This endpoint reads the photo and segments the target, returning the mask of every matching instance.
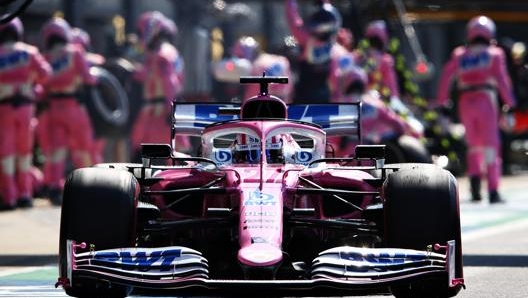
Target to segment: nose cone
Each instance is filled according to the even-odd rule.
[[[255,243],[250,245],[239,250],[238,255],[238,260],[243,264],[250,266],[271,266],[281,261],[282,259],[282,251],[278,248],[269,244],[265,243]]]

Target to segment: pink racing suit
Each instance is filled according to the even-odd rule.
[[[492,45],[472,45],[458,47],[454,50],[449,61],[445,65],[439,83],[437,98],[439,106],[447,104],[450,85],[453,79],[458,79],[459,100],[458,111],[461,121],[466,130],[466,139],[468,147],[467,158],[468,176],[480,176],[483,171],[480,166],[484,163],[486,168],[488,186],[488,190],[493,191],[498,190],[501,173],[501,145],[499,133],[499,103],[497,97],[497,90],[504,103],[510,106],[515,106],[511,83],[506,67],[504,52],[499,47]]]
[[[143,66],[136,72],[135,77],[143,82],[143,90],[144,104],[134,125],[131,138],[132,147],[135,153],[139,152],[141,143],[170,143],[171,127],[170,119],[172,110],[172,101],[182,92],[184,79],[184,63],[177,49],[170,42],[163,42],[159,46],[152,50],[148,50],[145,54],[145,61]],[[186,151],[190,149],[191,145],[188,137],[184,136],[176,136],[176,151]]]
[[[44,55],[53,68],[53,76],[45,86],[49,108],[39,120],[39,141],[44,142],[41,146],[46,155],[46,162],[44,170],[45,185],[53,189],[62,189],[63,178],[69,149],[71,150],[72,160],[76,168],[89,166],[93,164],[92,153],[94,134],[90,118],[85,108],[77,99],[77,93],[83,84],[92,85],[96,84],[96,78],[90,74],[84,50],[75,44],[66,44],[68,45],[55,47]]]
[[[400,95],[396,73],[394,69],[394,58],[388,53],[373,49],[368,49],[364,51],[355,51],[356,62],[367,72],[368,78],[368,89],[372,90],[376,90],[385,98],[396,97],[398,99]]]
[[[288,77],[291,81],[292,75],[289,60],[283,56],[265,53],[262,53],[253,61],[251,75],[256,76],[261,76],[265,72],[267,76],[283,76]],[[282,99],[286,103],[291,103],[291,99],[293,82],[289,81],[288,84],[271,84],[269,87],[269,93]],[[246,88],[244,99],[245,100],[259,94],[259,85],[255,84],[248,84]]]
[[[16,205],[17,199],[31,199],[33,195],[31,170],[34,135],[34,117],[35,85],[44,83],[51,76],[51,68],[39,52],[37,48],[22,42],[5,43],[0,47],[0,124],[2,131],[0,138],[0,182],[1,190],[0,194],[3,204],[12,207]]]

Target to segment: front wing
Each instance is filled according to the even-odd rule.
[[[60,278],[56,286],[71,287],[77,278],[87,278],[149,290],[167,292],[180,295],[247,295],[256,296],[281,295],[340,296],[428,279],[444,279],[449,287],[464,287],[464,280],[455,276],[455,241],[449,241],[446,246],[435,245],[426,251],[386,248],[363,248],[343,246],[323,251],[313,260],[311,272],[308,277],[297,280],[243,280],[209,279],[208,262],[199,252],[189,248],[177,246],[154,248],[126,248],[76,253],[77,247],[85,247],[85,243],[79,244],[68,240],[68,276]],[[445,255],[432,251],[437,250],[445,250]]]

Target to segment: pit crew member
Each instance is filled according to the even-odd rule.
[[[459,95],[458,112],[462,123],[466,130],[466,140],[468,145],[467,160],[467,171],[470,178],[472,201],[477,202],[483,200],[480,191],[483,172],[487,178],[488,198],[490,203],[499,203],[503,201],[498,192],[501,173],[501,143],[499,133],[499,119],[500,111],[497,90],[507,109],[514,107],[516,103],[513,93],[511,81],[506,68],[505,53],[494,42],[496,27],[494,21],[488,17],[483,15],[472,18],[467,25],[467,45],[461,46],[454,49],[450,58],[444,66],[437,91],[437,103],[442,106],[447,105],[450,85],[453,80],[458,80],[458,89]]]

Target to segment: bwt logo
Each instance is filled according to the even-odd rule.
[[[230,150],[216,150],[214,153],[215,161],[222,163],[230,162],[232,158],[232,155]]]
[[[408,261],[417,261],[427,259],[426,255],[410,254],[400,252],[388,253],[372,253],[350,252],[344,252],[340,254],[340,258],[345,260],[361,262],[364,262],[372,264],[402,264]]]
[[[313,152],[300,150],[301,151],[296,152],[295,157],[298,162],[303,164],[307,163],[313,159],[313,154],[311,153]]]
[[[249,197],[244,202],[244,206],[263,206],[261,205],[275,206],[277,203],[277,201],[273,195],[269,194],[262,193],[259,191],[252,191],[254,192],[250,192]]]
[[[173,249],[171,250],[165,250],[153,251],[148,254],[144,251],[130,252],[132,251],[112,251],[96,252],[93,258],[92,262],[108,265],[114,264],[118,267],[122,267],[130,269],[135,269],[143,271],[148,271],[156,264],[160,271],[170,271],[174,266],[173,262],[177,259],[181,257],[181,249]]]

